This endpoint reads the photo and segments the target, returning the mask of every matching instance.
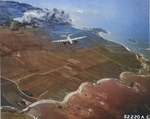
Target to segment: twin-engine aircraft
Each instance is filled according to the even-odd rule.
[[[133,42],[137,44],[138,42],[134,40],[129,39],[129,41]]]
[[[74,34],[72,34],[68,35],[67,33],[66,39],[62,40],[56,40],[51,42],[63,42],[65,45],[68,41],[72,46],[72,44],[77,42],[78,39],[82,39],[87,37],[86,36],[74,38],[71,39],[70,36]]]

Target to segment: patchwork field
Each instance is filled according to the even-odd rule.
[[[64,45],[63,43],[51,43],[51,36],[45,32],[42,31],[30,30],[30,32],[25,30],[21,31],[12,31],[6,28],[0,28],[0,32],[1,64],[1,75],[4,79],[3,80],[7,79],[18,85],[21,90],[27,91],[31,93],[35,98],[40,99],[49,99],[57,96],[56,100],[63,100],[64,96],[69,92],[77,90],[81,84],[81,83],[86,82],[95,82],[100,79],[105,78],[115,78],[119,79],[119,74],[125,71],[134,70],[140,67],[140,61],[136,60],[135,55],[127,51],[123,47],[116,45],[117,48],[125,52],[121,53],[114,51],[115,45],[112,49],[101,44],[91,39],[91,43],[90,46],[86,47],[79,46],[75,44],[72,45],[68,44]],[[4,89],[2,95],[5,95],[5,99],[9,98],[9,94],[16,92],[16,89],[14,89],[7,87],[6,95]],[[67,92],[62,95],[59,93],[65,90]],[[132,61],[127,57],[132,56]],[[133,65],[133,60],[136,65]],[[14,102],[9,101],[14,105]]]

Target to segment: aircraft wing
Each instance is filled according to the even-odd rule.
[[[84,37],[79,37],[71,39],[69,39],[73,41],[74,40],[83,39],[81,38],[86,38],[88,36],[82,36]]]
[[[55,40],[51,42],[67,42],[69,40],[66,39],[64,40]]]

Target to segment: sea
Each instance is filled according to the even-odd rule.
[[[39,27],[44,29],[48,31],[52,37],[52,40],[56,40],[65,39],[65,34],[74,34],[70,37],[72,38],[84,36],[87,36],[87,39],[93,39],[100,43],[104,44],[108,41],[112,41],[120,44],[127,48],[129,51],[142,54],[145,58],[150,60],[150,51],[149,28],[149,8],[147,7],[146,0],[142,3],[137,0],[137,4],[134,6],[146,5],[142,9],[138,9],[131,4],[127,3],[123,0],[124,2],[124,7],[122,4],[118,4],[119,7],[115,7],[110,3],[106,5],[100,6],[94,5],[97,7],[93,8],[91,3],[91,7],[87,8],[80,3],[80,7],[73,8],[71,9],[63,7],[62,9],[54,6],[50,8],[44,8],[39,6],[35,7],[26,3],[22,3],[13,1],[0,1],[0,23],[2,24],[11,18],[20,22],[25,23],[30,23],[35,21]],[[88,40],[84,39],[88,42],[84,42],[83,43],[81,39],[77,44],[85,47],[89,44]],[[124,9],[121,9],[122,6]],[[79,5],[78,2],[77,6]],[[136,42],[131,41],[137,41]]]

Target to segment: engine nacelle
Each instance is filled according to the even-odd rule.
[[[77,40],[74,40],[75,43],[77,43]]]

